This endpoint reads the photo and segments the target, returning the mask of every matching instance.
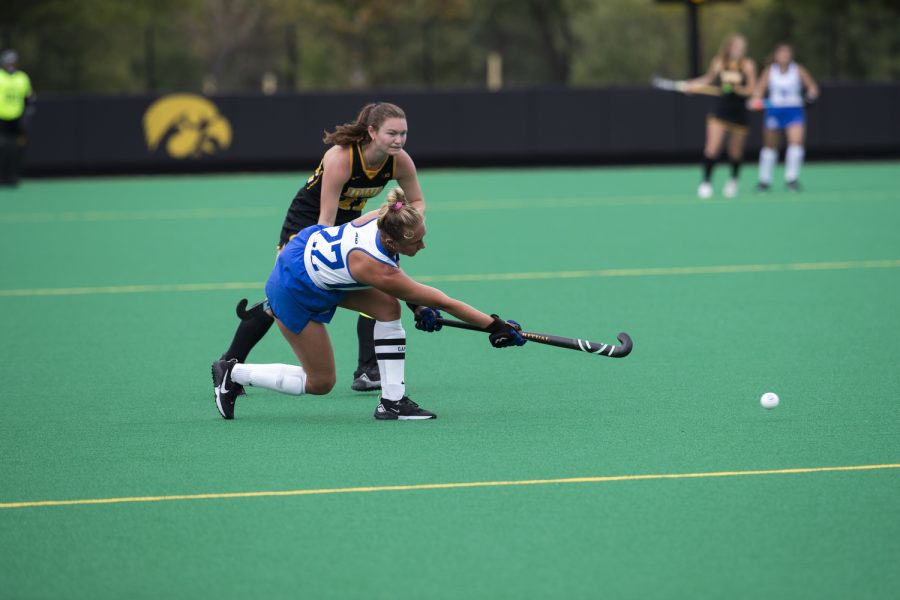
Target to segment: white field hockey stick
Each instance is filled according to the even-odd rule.
[[[654,88],[666,91],[673,91],[688,94],[695,94],[713,96],[722,96],[722,90],[716,86],[697,84],[691,85],[686,81],[666,79],[654,76],[651,80],[651,84]]]
[[[706,85],[691,85],[684,81],[667,79],[655,77],[651,80],[651,84],[654,88],[666,91],[673,91],[688,94],[695,94],[719,97],[722,95],[721,89],[714,86]],[[747,109],[756,111],[778,107],[773,105],[768,99],[762,99],[754,101],[747,99]],[[808,105],[812,103],[811,99],[807,98],[803,102]]]

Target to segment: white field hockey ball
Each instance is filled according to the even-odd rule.
[[[760,398],[760,404],[763,408],[768,409],[772,409],[778,406],[780,401],[779,397],[776,393],[768,392],[763,394]]]

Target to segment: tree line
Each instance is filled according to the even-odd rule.
[[[202,91],[207,93],[385,88],[469,88],[485,86],[487,56],[501,58],[504,87],[560,85],[571,86],[644,85],[653,72],[674,78],[689,76],[686,8],[677,3],[637,0],[4,0],[0,9],[0,45],[18,50],[21,64],[41,93],[126,93]],[[741,2],[700,2],[701,55],[709,61],[723,36],[735,30],[747,36],[750,55],[761,63],[779,40],[792,41],[798,57],[819,80],[900,80],[900,3],[893,0],[745,0]]]

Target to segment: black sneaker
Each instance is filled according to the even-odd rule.
[[[421,408],[415,402],[411,401],[408,397],[404,396],[400,401],[392,401],[382,398],[374,413],[374,418],[378,420],[418,420],[437,419],[436,414]]]
[[[755,186],[755,191],[760,193],[764,192],[768,192],[770,189],[770,184],[762,182],[760,182]]]
[[[211,367],[215,398],[217,407],[223,418],[229,420],[234,418],[234,410],[235,402],[238,396],[243,393],[243,386],[234,382],[231,378],[231,373],[234,367],[237,363],[237,359],[219,360],[213,363]]]
[[[786,182],[786,190],[793,192],[798,192],[802,191],[802,185],[796,180]]]
[[[380,374],[377,369],[367,371],[355,376],[351,385],[351,389],[355,391],[364,392],[381,390]]]
[[[238,396],[246,396],[247,394],[246,390],[241,386]],[[219,359],[225,361],[229,360],[226,355],[226,354],[223,353]],[[234,360],[238,360],[236,359],[231,359]]]

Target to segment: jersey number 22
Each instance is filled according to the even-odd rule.
[[[343,268],[345,264],[341,254],[340,248],[341,244],[340,240],[346,224],[343,224],[338,230],[334,236],[330,235],[327,230],[321,230],[320,232],[323,238],[328,242],[332,242],[330,249],[334,257],[333,259],[328,258],[320,251],[314,247],[311,251],[311,256],[332,270],[337,270]],[[314,264],[313,266],[318,270]]]

